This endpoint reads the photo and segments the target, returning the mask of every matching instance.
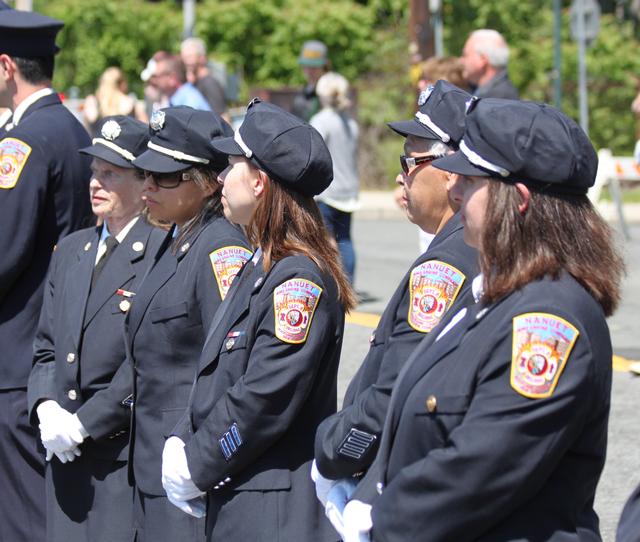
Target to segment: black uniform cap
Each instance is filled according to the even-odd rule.
[[[478,100],[467,116],[464,136],[460,143],[460,149],[453,154],[443,157],[432,162],[433,167],[463,175],[493,177],[506,182],[521,182],[539,191],[562,194],[585,194],[594,183],[598,164],[597,154],[588,137],[576,123],[561,112],[546,104],[513,100],[488,98]]]
[[[330,184],[333,178],[333,167],[331,157],[322,137],[315,129],[295,116],[270,103],[262,102],[256,98],[250,102],[244,121],[233,137],[212,141],[211,145],[220,152],[235,156],[244,156],[269,175],[269,177],[290,189],[307,196],[314,196],[324,191]]]
[[[444,80],[439,80],[436,84],[422,91],[418,100],[419,108],[413,119],[388,123],[390,128],[404,137],[411,135],[424,139],[440,141],[457,148],[464,132],[465,113],[468,107],[476,98],[454,85]]]
[[[4,3],[0,1],[0,53],[18,57],[44,57],[56,54],[59,50],[55,43],[56,36],[63,26],[63,22],[37,13],[12,9]]]
[[[184,170],[197,165],[205,165],[218,172],[222,171],[228,164],[227,155],[214,149],[210,144],[211,140],[233,135],[233,130],[218,114],[208,111],[197,110],[187,106],[176,106],[155,111],[151,117],[149,127],[150,138],[147,150],[133,162],[135,166],[148,171],[160,173],[170,173]]]
[[[92,141],[92,146],[82,148],[79,152],[97,157],[122,168],[135,168],[133,161],[146,150],[149,139],[149,130],[146,124],[128,116],[117,115],[106,117],[100,122],[96,137]]]

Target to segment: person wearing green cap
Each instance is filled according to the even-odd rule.
[[[316,85],[321,76],[328,71],[329,61],[327,55],[327,47],[323,42],[316,40],[311,40],[304,43],[297,63],[302,67],[306,81],[305,85],[301,92],[294,98],[292,109],[292,113],[305,121],[309,121],[314,115],[320,111],[320,104],[319,99],[316,93]]]

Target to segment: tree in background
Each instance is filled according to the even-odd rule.
[[[244,82],[241,104],[247,100],[249,87],[301,86],[303,79],[296,59],[303,41],[318,38],[328,45],[333,68],[347,77],[358,91],[358,113],[363,132],[362,180],[365,186],[391,186],[395,175],[401,145],[386,128],[385,123],[414,113],[416,96],[408,77],[407,0],[201,0],[197,6],[196,34],[204,39],[215,58],[227,63],[231,72],[241,72]],[[77,85],[84,95],[94,89],[101,72],[110,65],[120,66],[128,76],[131,89],[141,94],[140,72],[155,50],[178,51],[182,29],[181,3],[171,0],[148,2],[138,0],[35,0],[34,9],[66,21],[58,41],[63,49],[57,59],[55,86],[63,91]],[[549,102],[552,98],[553,24],[551,0],[443,0],[445,54],[459,55],[466,37],[474,28],[493,27],[505,35],[512,50],[509,72],[523,98]],[[599,37],[588,51],[589,91],[591,136],[596,147],[608,146],[616,153],[630,153],[635,139],[635,119],[628,108],[637,91],[640,70],[638,21],[629,17],[631,0],[605,0]],[[576,46],[569,37],[568,12],[569,0],[563,0],[563,110],[577,119]]]

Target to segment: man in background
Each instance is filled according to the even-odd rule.
[[[326,45],[322,41],[312,40],[304,43],[297,63],[302,67],[305,77],[306,83],[300,94],[295,97],[292,108],[292,113],[308,122],[312,116],[316,114],[320,109],[320,105],[318,97],[316,93],[316,85],[321,76],[328,71],[329,64]]]
[[[507,68],[509,57],[509,48],[503,36],[495,30],[489,29],[480,29],[471,33],[464,46],[462,56],[463,74],[472,87],[471,92],[479,98],[489,97],[493,98],[518,99],[520,94],[508,77]]]
[[[168,97],[170,106],[188,106],[200,110],[211,111],[210,105],[198,89],[192,84],[187,82],[185,66],[179,56],[169,55],[162,57],[155,63],[154,84],[162,93]]]
[[[0,105],[14,112],[0,132],[0,344],[0,486],[0,541],[44,541],[44,452],[37,449],[37,436],[27,417],[27,381],[33,358],[33,343],[42,303],[45,278],[54,247],[62,237],[92,222],[88,185],[90,174],[88,157],[80,156],[78,149],[91,144],[85,129],[64,106],[51,86],[53,74],[56,36],[64,23],[35,13],[13,10],[0,2]]]
[[[205,44],[203,40],[199,38],[187,38],[182,42],[180,53],[181,59],[185,67],[187,81],[196,87],[205,98],[209,104],[213,111],[221,115],[227,111],[224,89],[220,82],[216,79],[209,68]]]

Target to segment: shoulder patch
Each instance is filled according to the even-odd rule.
[[[319,299],[323,290],[317,284],[305,279],[297,278],[286,281],[274,289],[273,299],[275,322],[275,334],[281,341],[293,344],[298,344],[306,341],[311,322]]]
[[[0,189],[12,189],[17,183],[20,177],[22,171],[32,150],[30,146],[24,142],[18,139],[9,137],[0,141]]]
[[[238,246],[226,246],[210,253],[209,257],[216,280],[221,298],[224,300],[234,279],[246,261],[251,258],[252,252],[244,247]]]
[[[411,327],[417,331],[424,333],[430,332],[440,321],[455,300],[466,278],[464,274],[454,267],[441,261],[435,260],[429,260],[417,266],[412,270],[409,282],[410,296],[410,304],[408,314],[408,321]]]
[[[566,320],[552,314],[544,313],[526,313],[513,318],[513,339],[510,381],[512,388],[523,396],[531,398],[543,398],[551,396],[555,388],[579,334],[578,330]]]

